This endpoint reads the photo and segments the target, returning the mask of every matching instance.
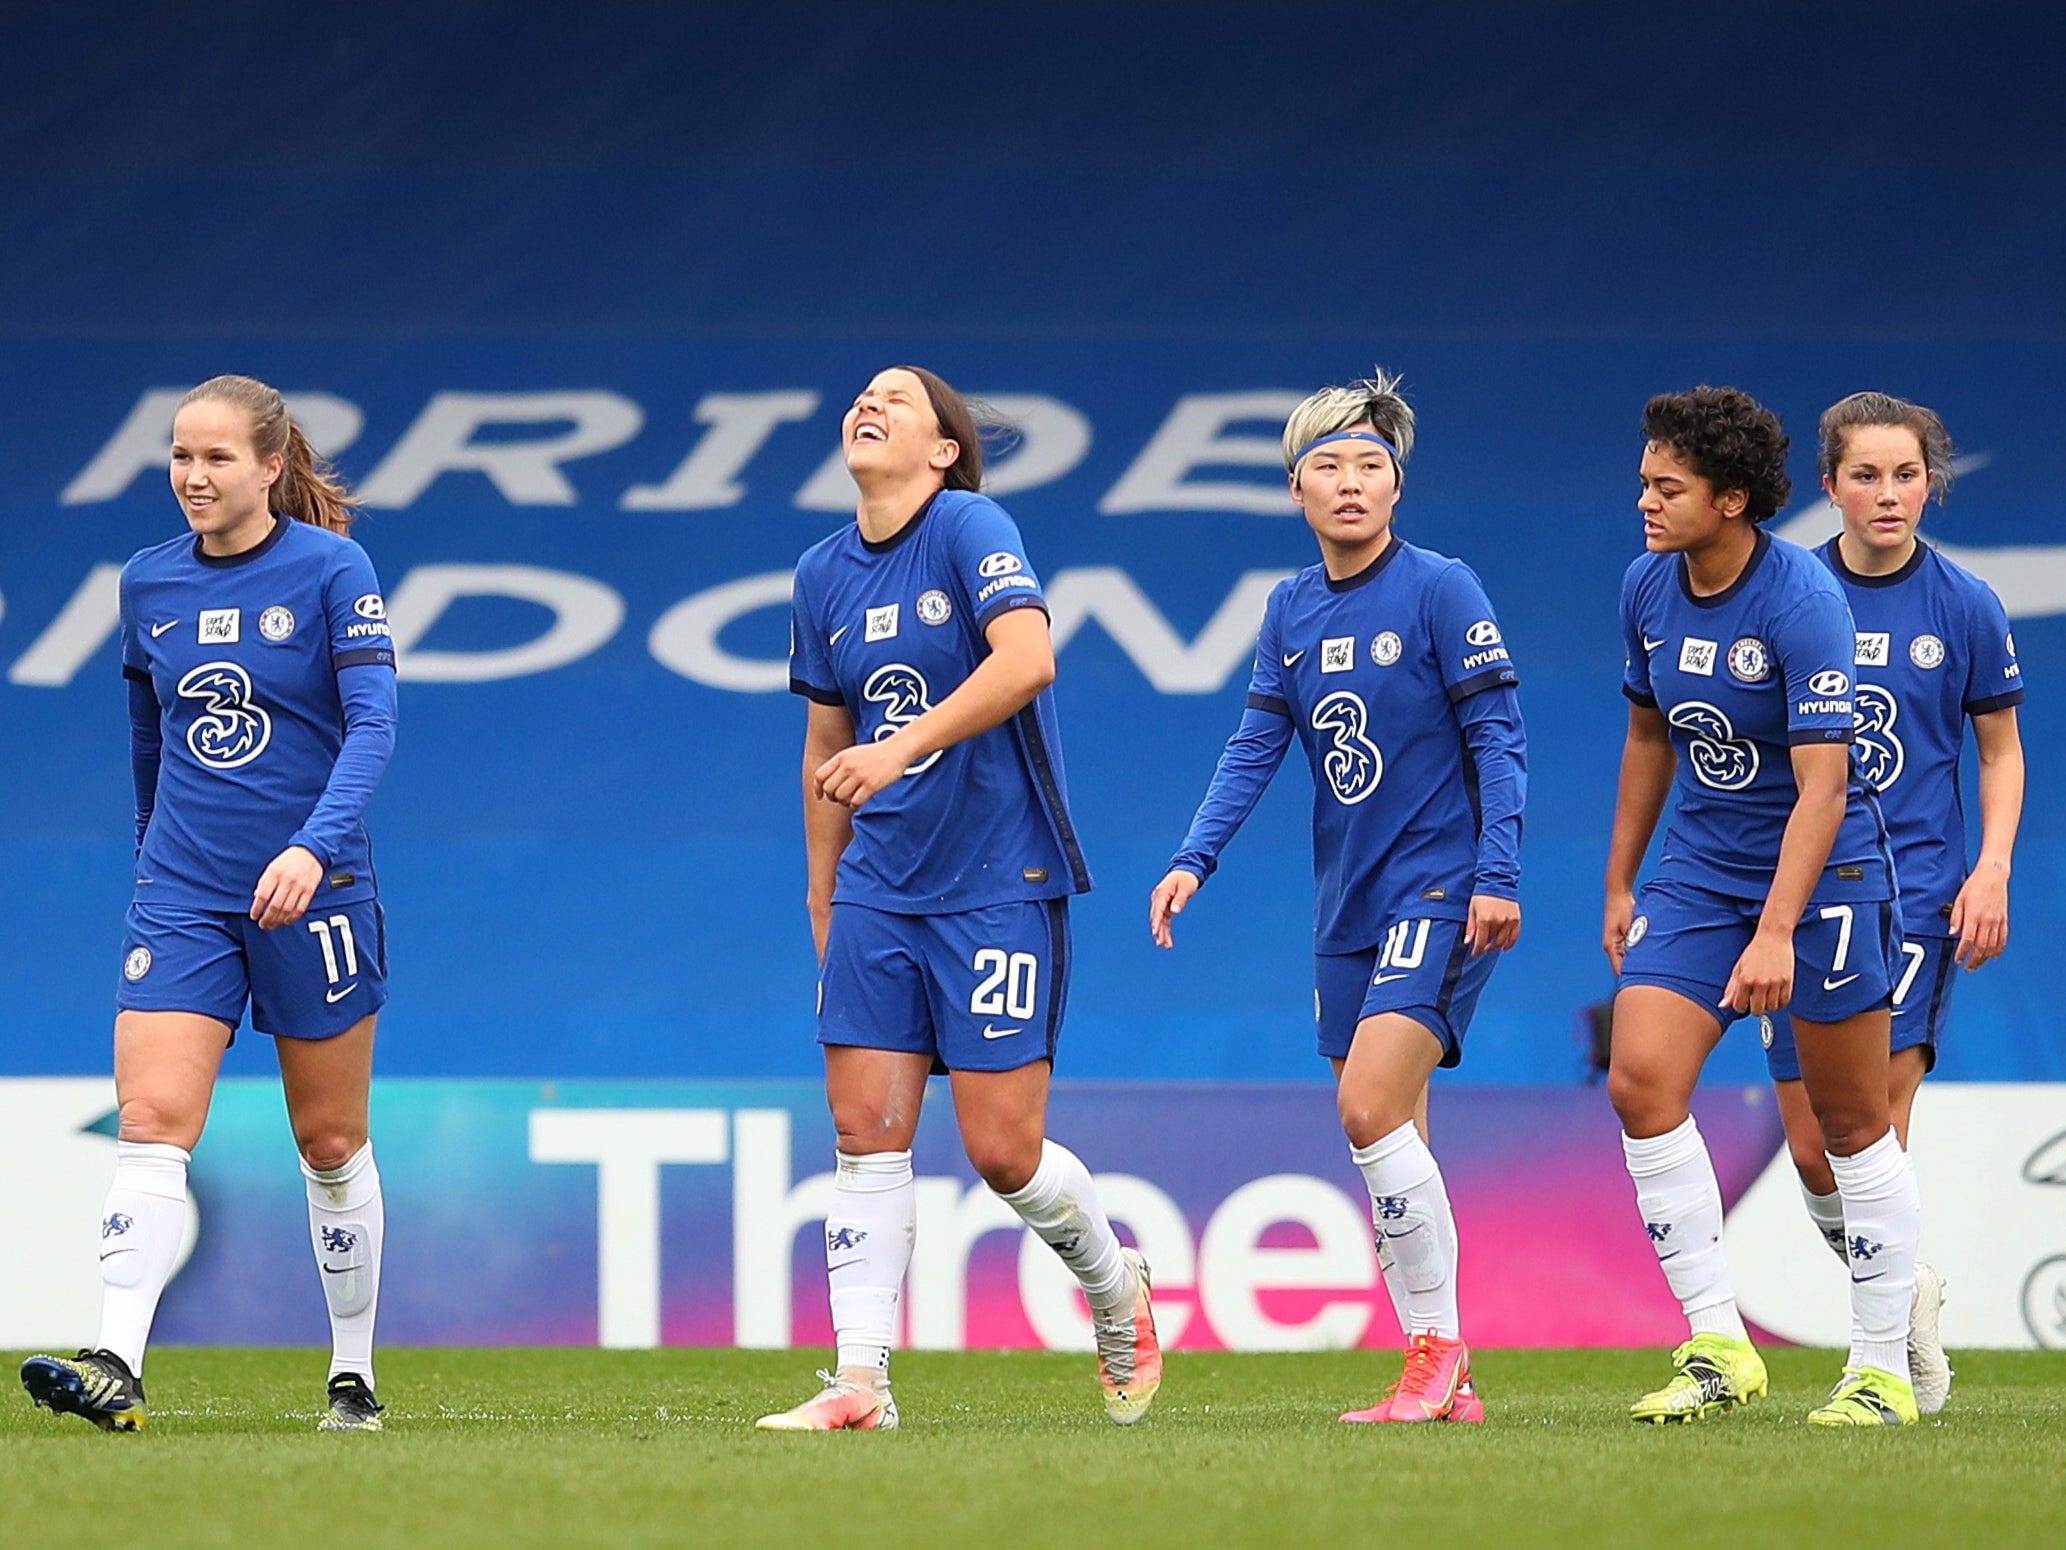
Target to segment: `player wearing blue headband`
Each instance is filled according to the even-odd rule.
[[[1646,549],[1626,570],[1621,607],[1629,720],[1607,869],[1603,945],[1618,975],[1609,1084],[1644,1228],[1691,1328],[1670,1382],[1631,1406],[1639,1422],[1689,1421],[1746,1403],[1766,1392],[1767,1374],[1738,1313],[1722,1240],[1723,1210],[1716,1175],[1689,1104],[1704,1061],[1734,1020],[1792,1011],[1809,1107],[1841,1201],[1851,1273],[1852,1344],[1843,1377],[1809,1422],[1833,1426],[1905,1424],[1918,1416],[1905,1349],[1921,1219],[1914,1178],[1888,1115],[1889,1011],[1901,946],[1893,858],[1877,801],[1852,760],[1854,623],[1838,583],[1811,553],[1762,530],[1788,496],[1787,438],[1776,416],[1735,388],[1705,388],[1653,398],[1644,411],[1640,506]],[[1638,895],[1635,876],[1672,791],[1676,806],[1657,867]]]
[[[1266,605],[1246,707],[1183,843],[1151,897],[1151,934],[1170,948],[1173,922],[1207,878],[1298,738],[1314,777],[1315,997],[1319,1050],[1336,1072],[1341,1120],[1371,1197],[1378,1260],[1409,1346],[1401,1379],[1374,1407],[1342,1415],[1346,1422],[1482,1421],[1457,1311],[1457,1233],[1443,1178],[1425,1138],[1426,1086],[1434,1069],[1458,1064],[1471,1016],[1498,955],[1519,938],[1518,851],[1525,791],[1525,745],[1514,666],[1480,581],[1465,564],[1403,542],[1392,526],[1416,423],[1392,376],[1314,393],[1289,418],[1283,440],[1291,495],[1317,537],[1323,560],[1276,587]]]
[[[36,1401],[119,1432],[144,1424],[143,1355],[159,1297],[174,1269],[188,1221],[187,1165],[205,1124],[218,1067],[248,1004],[253,1029],[273,1037],[305,1183],[310,1231],[334,1335],[325,1430],[379,1430],[372,1357],[385,1213],[368,1131],[368,1094],[377,1015],[387,996],[385,934],[363,813],[394,746],[396,663],[379,584],[367,555],[348,535],[354,502],[291,419],[279,392],[248,377],[221,376],[187,393],[173,420],[169,477],[190,531],[133,556],[120,578],[123,673],[129,682],[138,854],[117,993],[113,1064],[120,1119],[115,1172],[101,1227],[102,1317],[97,1345],[74,1358],[31,1357],[21,1378]]]
[[[1950,438],[1933,410],[1881,393],[1858,393],[1830,406],[1820,420],[1822,486],[1842,517],[1842,531],[1814,552],[1842,585],[1855,621],[1855,759],[1875,791],[1892,840],[1901,893],[1902,957],[1892,1003],[1891,1119],[1905,1149],[1914,1096],[1934,1062],[1960,966],[1973,971],[2003,951],[2008,937],[2008,880],[2025,787],[2017,714],[2025,685],[2004,609],[1989,585],[1919,540],[1917,529],[1932,494],[1941,502],[1952,480]],[[1808,1210],[1822,1236],[1840,1258],[1847,1254],[1843,1208],[1806,1092],[1791,1020],[1774,1016],[1766,1057]],[[1933,1268],[1919,1263],[1907,1346],[1919,1413],[1941,1411],[1953,1377],[1937,1331],[1944,1284]],[[1978,862],[1968,869],[1958,766],[1968,720],[1977,746],[1981,837]]]

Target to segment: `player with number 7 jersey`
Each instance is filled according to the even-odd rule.
[[[1289,416],[1282,441],[1290,495],[1315,533],[1323,560],[1275,588],[1266,605],[1246,707],[1181,846],[1151,897],[1150,931],[1158,946],[1173,947],[1172,919],[1188,906],[1298,739],[1313,774],[1315,1013],[1319,1051],[1336,1073],[1341,1123],[1370,1195],[1376,1253],[1408,1347],[1400,1380],[1375,1405],[1341,1415],[1344,1422],[1482,1421],[1457,1307],[1457,1230],[1440,1170],[1426,1140],[1426,1087],[1433,1070],[1458,1064],[1475,1007],[1500,954],[1519,937],[1518,850],[1525,793],[1525,744],[1512,657],[1478,577],[1463,563],[1404,542],[1392,524],[1416,421],[1393,376],[1315,392]]]
[[[1842,1197],[1852,1268],[1853,1349],[1830,1401],[1808,1417],[1818,1425],[1875,1425],[1916,1419],[1904,1342],[1920,1220],[1914,1180],[1888,1118],[1888,1012],[1901,937],[1890,843],[1874,794],[1852,761],[1854,621],[1835,580],[1813,555],[1762,528],[1788,496],[1787,440],[1777,416],[1737,389],[1705,387],[1655,398],[1645,407],[1639,501],[1646,551],[1625,572],[1621,608],[1629,720],[1607,868],[1603,946],[1621,981],[1615,1001],[1609,1086],[1644,1227],[1690,1326],[1669,1383],[1631,1406],[1639,1422],[1689,1421],[1748,1403],[1766,1392],[1766,1372],[1738,1313],[1722,1243],[1722,1197],[1689,1103],[1704,1062],[1729,1025],[1747,1014],[1764,1022],[1790,1008],[1811,1074],[1806,1093]],[[1636,875],[1669,795],[1677,801],[1655,871],[1637,893]]]
[[[173,420],[169,475],[189,531],[135,555],[120,578],[122,670],[128,680],[138,859],[117,984],[114,1068],[120,1121],[115,1173],[101,1228],[102,1314],[98,1341],[72,1358],[32,1356],[21,1375],[35,1401],[114,1431],[144,1424],[143,1353],[188,1224],[187,1164],[203,1130],[220,1061],[249,1008],[252,1028],[274,1037],[307,1195],[310,1233],[334,1337],[323,1429],[379,1430],[372,1352],[385,1213],[368,1133],[368,1093],[376,1016],[386,1000],[386,940],[363,813],[393,749],[396,717],[395,654],[373,565],[347,532],[356,512],[349,493],[293,422],[278,391],[248,377],[220,376],[186,394]]]

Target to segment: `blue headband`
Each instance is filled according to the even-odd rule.
[[[1371,442],[1384,448],[1397,466],[1401,461],[1397,449],[1385,438],[1373,432],[1357,430],[1344,430],[1317,438],[1298,450],[1291,461],[1294,472],[1306,456],[1321,446],[1336,442],[1352,440]]]

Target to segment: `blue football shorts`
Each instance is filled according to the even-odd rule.
[[[1053,1058],[1065,1009],[1072,958],[1067,899],[1009,903],[945,914],[901,914],[849,903],[835,903],[819,985],[818,1042],[929,1055],[947,1071],[1005,1071]]]
[[[1901,941],[1899,970],[1892,996],[1891,1052],[1897,1053],[1910,1048],[1922,1048],[1925,1071],[1933,1070],[1958,973],[1954,937],[1910,937]],[[1783,1011],[1768,1019],[1763,1035],[1768,1071],[1773,1082],[1799,1080],[1801,1074],[1790,1016]]]
[[[1378,945],[1356,954],[1315,954],[1315,1006],[1319,1054],[1330,1059],[1347,1058],[1359,1021],[1384,1012],[1405,1015],[1429,1030],[1442,1044],[1441,1066],[1454,1068],[1461,1060],[1462,1044],[1479,998],[1500,954],[1494,951],[1473,956],[1464,935],[1465,921],[1421,918],[1395,922]]]
[[[266,932],[245,914],[133,902],[127,914],[117,1005],[124,1010],[189,1012],[221,1020],[235,1032],[249,1003],[252,1029],[268,1036],[315,1040],[335,1037],[383,1006],[388,998],[384,918],[377,899],[313,909],[302,920]]]
[[[1714,1016],[1724,1029],[1743,1015],[1718,1005],[1736,963],[1754,936],[1762,902],[1729,896],[1672,879],[1656,879],[1640,888],[1627,941],[1620,986],[1655,985],[1684,995]],[[1808,905],[1794,933],[1796,964],[1794,989],[1788,1012],[1808,1022],[1833,1023],[1889,1004],[1902,964],[1900,928],[1892,900]]]

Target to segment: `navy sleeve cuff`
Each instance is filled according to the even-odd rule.
[[[125,679],[145,684],[152,684],[152,678],[148,671],[125,663],[122,668],[122,675]]]
[[[1789,731],[1789,746],[1802,746],[1833,743],[1849,743],[1853,737],[1853,730],[1845,728],[1804,728]]]
[[[1281,716],[1287,719],[1292,719],[1288,705],[1281,699],[1272,696],[1250,693],[1245,699],[1245,708],[1263,711]]]
[[[333,670],[362,666],[386,666],[392,668],[397,663],[393,648],[357,648],[333,654]]]
[[[1658,701],[1654,695],[1642,693],[1624,683],[1622,690],[1625,697],[1633,703],[1641,707],[1656,710],[1658,706]]]
[[[1517,686],[1519,681],[1517,669],[1508,664],[1503,664],[1474,675],[1449,686],[1447,693],[1453,705],[1478,693],[1497,687]]]
[[[844,698],[838,691],[819,688],[799,679],[791,678],[789,685],[791,692],[805,697],[818,704],[843,708],[845,704]]]
[[[1024,607],[1037,607],[1044,613],[1048,612],[1044,598],[1035,592],[1020,590],[1001,593],[979,611],[976,622],[979,633],[998,617],[1011,610]]]
[[[2019,705],[2025,700],[2025,690],[2019,687],[2003,694],[1968,702],[1963,705],[1964,714],[1970,717],[1987,714]]]

